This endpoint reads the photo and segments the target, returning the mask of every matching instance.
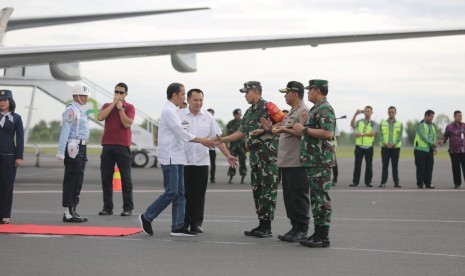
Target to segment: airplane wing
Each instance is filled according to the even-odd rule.
[[[450,29],[446,30],[430,30],[395,32],[364,33],[354,34],[283,36],[257,37],[249,37],[222,39],[161,41],[153,42],[133,42],[75,45],[4,47],[0,48],[0,68],[57,62],[67,62],[101,60],[105,59],[165,55],[176,53],[184,54],[196,57],[194,53],[252,49],[260,49],[307,45],[316,46],[324,44],[359,42],[429,37],[464,35],[465,29]]]
[[[170,9],[166,10],[147,11],[139,12],[112,13],[85,15],[62,16],[52,17],[38,17],[32,18],[10,19],[7,26],[7,31],[49,26],[53,26],[65,24],[81,23],[85,22],[106,20],[113,19],[142,16],[162,14],[169,13],[174,13],[192,11],[211,9],[207,7],[202,7],[200,8]]]

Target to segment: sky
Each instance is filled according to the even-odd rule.
[[[112,91],[117,82],[126,82],[129,87],[127,101],[156,119],[166,101],[166,87],[173,82],[183,83],[187,89],[200,88],[205,92],[204,108],[213,108],[218,119],[229,121],[235,108],[241,108],[244,112],[249,106],[238,90],[244,82],[251,80],[262,81],[264,99],[274,102],[283,109],[288,109],[283,95],[277,91],[293,79],[307,84],[310,79],[320,78],[329,80],[329,100],[338,116],[347,115],[348,119],[339,123],[340,130],[350,131],[350,120],[356,109],[373,106],[373,118],[378,121],[387,117],[387,108],[392,105],[398,108],[397,118],[402,121],[421,119],[428,108],[452,117],[454,110],[465,110],[465,36],[460,36],[324,45],[316,47],[306,46],[197,54],[198,71],[194,73],[178,73],[171,65],[169,56],[117,59],[81,63],[81,75]],[[77,1],[25,0],[21,1],[1,0],[2,7],[14,6],[13,18],[101,13],[197,7],[210,7],[211,10],[152,16],[8,32],[5,42],[5,46],[78,44],[135,41],[159,41],[256,36],[371,32],[431,29],[465,28],[465,1],[455,0],[414,0],[392,1],[313,0],[201,1],[161,1],[147,0],[117,1],[89,0]],[[37,95],[33,121],[60,119],[63,105],[44,95]],[[30,90],[14,87],[19,113],[26,118]]]

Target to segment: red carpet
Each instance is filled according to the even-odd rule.
[[[0,225],[0,234],[28,234],[51,235],[74,235],[97,236],[125,236],[135,234],[143,231],[139,228],[115,227],[107,227],[85,226],[68,226],[46,225],[36,225],[28,224],[24,225],[8,224]]]

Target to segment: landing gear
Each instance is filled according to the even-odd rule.
[[[146,166],[147,165],[149,161],[149,157],[147,153],[144,151],[133,151],[132,154],[132,167],[138,168],[142,168]]]

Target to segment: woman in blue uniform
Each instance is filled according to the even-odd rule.
[[[16,106],[10,90],[0,90],[0,224],[9,224],[10,220],[13,196],[13,190],[16,174],[16,168],[21,165],[23,161],[24,141],[23,123],[20,115],[14,113]]]

